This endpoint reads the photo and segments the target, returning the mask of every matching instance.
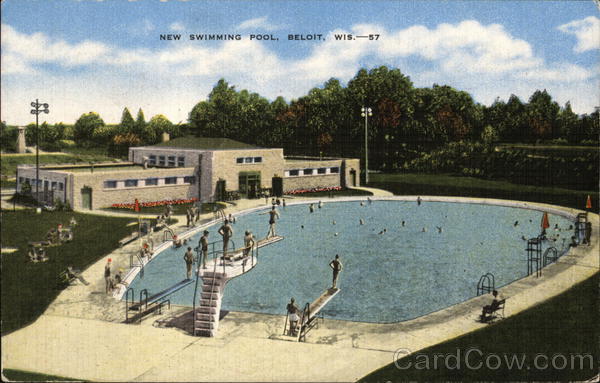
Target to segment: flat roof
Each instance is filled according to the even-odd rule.
[[[199,137],[193,136],[184,136],[186,137],[181,137],[165,142],[150,146],[150,147],[169,148],[195,149],[202,150],[218,150],[241,149],[262,149],[256,146],[237,141],[227,138]]]

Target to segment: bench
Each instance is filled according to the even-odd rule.
[[[504,314],[505,304],[506,298],[501,300],[497,301],[497,303],[491,305],[483,307],[482,315],[480,316],[481,322],[486,323],[490,322],[499,317],[504,318]]]
[[[126,237],[125,237],[118,242],[120,248],[127,244],[133,241],[138,238],[139,235],[138,232],[133,232],[133,233]]]

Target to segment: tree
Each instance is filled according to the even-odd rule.
[[[570,102],[566,102],[564,109],[560,110],[557,118],[558,132],[559,130],[558,136],[569,139],[573,137],[572,132],[576,131],[577,127],[579,124],[578,116],[572,110]]]
[[[133,133],[134,133],[140,137],[142,137],[146,126],[146,123],[143,110],[139,108],[134,126],[134,129]]]
[[[98,114],[94,112],[90,112],[86,114],[82,114],[76,122],[74,126],[74,139],[76,143],[81,144],[86,144],[90,143],[93,139],[95,131],[105,126],[104,122]]]
[[[552,98],[545,89],[542,91],[536,90],[530,98],[526,108],[526,112],[532,138],[535,139],[556,138],[558,133],[557,124],[557,118],[560,108],[558,104],[552,100]]]
[[[154,144],[159,142],[161,138],[163,132],[169,133],[173,130],[173,125],[166,116],[160,114],[152,117],[146,126],[143,132],[142,138],[145,143]]]
[[[125,107],[122,113],[122,115],[120,125],[120,129],[121,134],[132,133],[135,131],[135,122],[130,112],[127,107]],[[143,111],[142,113],[142,120],[143,118]]]

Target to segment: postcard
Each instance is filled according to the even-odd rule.
[[[330,0],[310,1],[6,0],[1,3],[1,375],[4,381],[322,382],[479,381],[598,381],[598,347],[600,103],[600,19],[598,1],[436,1]]]

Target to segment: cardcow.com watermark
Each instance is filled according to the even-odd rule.
[[[402,370],[414,369],[421,370],[477,370],[481,369],[496,370],[502,369],[515,370],[535,370],[542,371],[550,369],[559,370],[596,370],[595,361],[593,355],[588,353],[581,354],[573,353],[567,354],[557,353],[550,355],[539,353],[534,355],[522,353],[493,353],[485,352],[475,347],[463,350],[459,348],[453,353],[444,354],[440,353],[429,354],[425,353],[411,353],[410,349],[400,348],[394,352],[394,364],[397,369]],[[412,354],[413,358],[402,359]]]

